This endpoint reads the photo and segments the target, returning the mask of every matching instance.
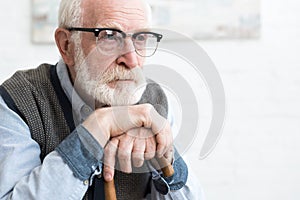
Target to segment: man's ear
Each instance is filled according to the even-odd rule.
[[[65,29],[61,28],[57,28],[55,32],[55,38],[56,44],[62,57],[64,61],[67,66],[74,66],[74,43],[73,45],[70,41],[70,37],[71,35],[69,31]]]

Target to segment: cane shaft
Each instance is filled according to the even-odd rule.
[[[104,188],[105,196],[105,200],[117,200],[116,195],[116,191],[114,181],[114,179],[112,179],[112,181],[107,182],[106,180],[104,183]]]
[[[116,195],[116,191],[114,181],[114,179],[112,179],[112,181],[107,182],[106,180],[104,183],[104,188],[105,196],[105,200],[117,200]],[[169,164],[167,160],[164,158],[159,158],[157,159],[159,163],[159,164],[162,168],[161,169],[165,177],[171,177],[174,173],[174,169],[171,164]]]

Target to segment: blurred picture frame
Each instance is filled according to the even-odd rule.
[[[260,37],[260,29],[261,25],[260,20],[260,0],[181,0],[151,0],[150,3],[152,10],[153,25],[159,28],[169,29],[186,35],[195,39],[253,39]]]
[[[32,17],[31,32],[31,40],[33,43],[40,44],[49,44],[54,43],[54,32],[57,26],[58,22],[58,18],[57,16],[60,0],[31,0]]]

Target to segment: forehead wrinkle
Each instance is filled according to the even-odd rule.
[[[86,19],[90,20],[84,20],[84,24],[87,26],[109,26],[108,28],[117,28],[126,31],[127,29],[131,29],[135,27],[138,28],[144,28],[149,26],[149,21],[147,13],[147,10],[138,3],[135,8],[129,5],[124,4],[123,6],[118,3],[114,4],[115,3],[109,4],[103,3],[105,4],[99,4],[94,7],[90,7],[85,13]]]
[[[131,8],[125,8],[123,9],[128,11],[124,11],[118,10],[114,12],[119,13],[117,12],[122,13],[128,15],[137,15],[143,18],[146,16],[145,13],[145,11],[141,9]],[[135,12],[136,11],[138,12]]]
[[[127,19],[115,17],[111,17],[108,19],[106,19],[97,23],[98,28],[99,27],[114,28],[125,31],[128,31],[128,21],[134,22],[134,24],[138,24],[143,26],[137,27],[135,28],[139,29],[143,28],[147,28],[149,27],[147,21],[146,23],[144,19],[130,18],[125,18]]]
[[[147,20],[147,18],[146,11],[142,9],[138,8],[122,8],[122,10],[116,8],[111,6],[106,6],[102,9],[104,10],[103,15],[103,16],[108,17],[112,17],[113,19],[114,15],[116,17],[128,18],[131,19],[131,20],[140,18],[140,20]],[[110,12],[105,12],[105,11],[109,11]]]
[[[121,8],[119,7],[115,8],[117,7],[110,5],[103,5],[101,9],[112,12],[121,12],[130,14],[145,13],[147,12],[146,9],[144,9],[136,7],[135,8],[131,7],[126,7],[122,6]],[[126,11],[128,12],[125,12]]]

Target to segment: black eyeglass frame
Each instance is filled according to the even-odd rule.
[[[126,34],[126,33],[118,29],[114,28],[89,28],[75,27],[71,27],[69,28],[65,28],[69,31],[77,31],[90,32],[94,33],[94,35],[97,39],[101,31],[107,30],[110,31],[115,31],[121,34],[123,39],[124,39],[128,36],[129,36],[133,39],[136,39],[138,35],[143,34],[151,34],[155,36],[157,40],[157,43],[155,48],[151,55],[146,55],[140,54],[138,50],[136,48],[135,50],[138,55],[142,57],[150,57],[155,54],[156,51],[159,43],[164,35],[157,33],[149,31],[143,31],[130,34]]]
[[[112,31],[116,31],[122,34],[124,40],[126,38],[128,34],[118,29],[112,28],[85,28],[75,27],[71,27],[69,28],[65,28],[69,31],[77,31],[90,32],[94,33],[95,37],[98,37],[101,31],[107,30]],[[159,43],[163,36],[164,35],[160,34],[154,32],[148,31],[141,31],[143,32],[138,32],[134,33],[131,35],[133,39],[137,39],[135,38],[140,34],[150,34],[154,35],[157,39],[157,43],[158,41]]]

